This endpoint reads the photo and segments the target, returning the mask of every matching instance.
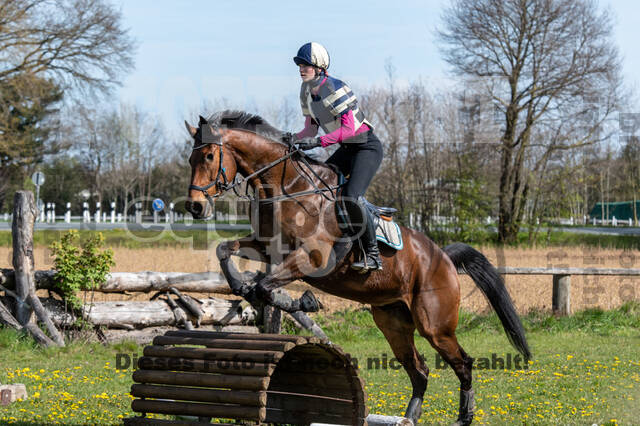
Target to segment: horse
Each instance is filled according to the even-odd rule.
[[[261,299],[288,312],[312,312],[318,309],[317,300],[308,291],[297,301],[278,293],[277,289],[295,280],[301,280],[327,293],[369,305],[375,324],[382,332],[397,359],[408,375],[412,386],[412,393],[404,416],[417,424],[428,381],[429,369],[416,349],[414,335],[416,330],[452,368],[460,382],[459,411],[455,426],[472,424],[475,392],[472,387],[472,359],[460,345],[455,335],[460,301],[458,270],[465,270],[484,294],[499,317],[510,342],[528,361],[531,355],[522,325],[500,275],[483,254],[466,244],[455,243],[441,249],[423,233],[400,226],[404,247],[400,250],[381,246],[383,269],[362,273],[348,267],[357,255],[357,246],[343,236],[335,206],[340,176],[331,167],[282,142],[282,133],[259,116],[239,111],[221,111],[207,119],[201,116],[197,128],[184,121],[193,141],[192,152],[189,161],[192,171],[186,207],[196,219],[211,216],[216,197],[244,183],[254,196],[250,216],[254,232],[248,237],[220,243],[216,251],[222,271],[234,293],[255,301]],[[274,266],[266,273],[260,273],[248,279],[237,271],[230,259],[232,255],[261,261]]]

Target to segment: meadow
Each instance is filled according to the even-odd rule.
[[[637,424],[640,408],[640,304],[629,303],[618,309],[609,311],[587,310],[567,318],[557,318],[537,311],[523,318],[534,357],[527,365],[507,362],[517,354],[510,346],[495,317],[462,312],[458,332],[459,341],[476,361],[473,377],[476,394],[476,424],[610,424]],[[130,389],[132,368],[118,363],[118,358],[140,356],[143,348],[133,343],[106,345],[78,341],[64,348],[39,349],[28,339],[8,330],[0,330],[0,383],[26,383],[30,398],[0,409],[0,423],[24,425],[47,424],[120,424],[122,418],[132,416]],[[411,392],[407,376],[392,360],[393,356],[367,309],[351,310],[325,315],[316,315],[316,319],[335,342],[357,359],[361,376],[365,379],[370,412],[391,415],[402,415]],[[425,340],[417,337],[417,344],[431,370],[429,385],[423,406],[422,424],[450,424],[457,416],[458,382],[450,368],[444,369]],[[289,323],[285,323],[285,330],[294,331]]]
[[[575,315],[556,319],[549,313],[551,301],[551,276],[507,276],[505,281],[518,311],[523,317],[534,358],[529,365],[507,365],[516,356],[495,317],[490,314],[484,298],[467,277],[461,276],[461,316],[458,332],[459,342],[477,362],[473,375],[476,392],[476,424],[635,424],[640,414],[640,279],[615,277],[573,277],[571,300]],[[133,415],[130,408],[131,369],[117,364],[117,355],[140,356],[143,348],[131,342],[107,345],[78,340],[63,348],[40,349],[31,340],[6,329],[0,329],[0,383],[25,383],[30,399],[0,409],[0,424],[119,424],[122,418]],[[359,360],[360,373],[367,383],[368,405],[372,413],[399,415],[403,413],[411,392],[406,374],[392,362],[393,356],[365,306],[315,291],[327,309],[314,316],[334,342]],[[171,236],[152,237],[143,235],[135,240],[119,231],[105,233],[107,243],[114,251],[116,265],[112,271],[180,271],[185,272],[220,271],[214,250],[217,241],[232,235],[205,237],[195,245],[191,242],[178,242]],[[639,267],[640,253],[636,248],[594,245],[517,247],[483,246],[477,247],[497,266]],[[417,344],[431,370],[421,421],[426,424],[450,424],[457,415],[458,381],[449,367],[444,370],[426,340],[416,337]],[[53,236],[36,233],[34,257],[36,269],[50,269],[53,263],[47,247]],[[11,267],[10,237],[0,235],[0,268]],[[95,300],[121,300],[148,299],[149,294],[120,295],[95,293]],[[303,283],[294,283],[286,288],[296,297],[309,287]],[[240,269],[259,269],[262,265],[241,260]],[[286,332],[300,332],[285,322]]]

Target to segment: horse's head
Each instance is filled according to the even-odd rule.
[[[214,198],[221,194],[227,185],[234,181],[237,171],[237,166],[233,156],[229,150],[224,144],[225,137],[224,133],[220,128],[212,126],[206,119],[201,116],[197,129],[185,121],[186,127],[194,141],[192,152],[189,161],[192,169],[191,182],[189,189],[189,199],[184,206],[196,219],[210,217],[213,213],[213,204]]]

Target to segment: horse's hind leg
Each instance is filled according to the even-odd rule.
[[[472,387],[472,370],[473,358],[469,357],[459,344],[455,335],[455,329],[457,325],[457,301],[453,307],[447,305],[447,300],[452,300],[445,297],[438,298],[435,292],[426,297],[424,293],[419,294],[414,302],[414,321],[420,335],[426,338],[437,352],[452,368],[460,381],[460,395],[459,416],[454,425],[468,425],[472,423],[474,404],[474,393]],[[429,322],[429,318],[438,318],[438,312],[442,314],[438,321],[433,320],[433,324]]]
[[[411,314],[405,304],[401,302],[380,307],[371,307],[375,323],[383,333],[397,359],[408,373],[413,389],[412,396],[404,416],[410,419],[416,424],[421,415],[421,407],[427,386],[429,371],[419,354],[414,343],[414,326]]]

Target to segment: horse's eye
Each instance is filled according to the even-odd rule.
[[[214,155],[212,153],[208,153],[210,154],[207,154],[206,159],[210,161],[212,161],[214,159]]]

